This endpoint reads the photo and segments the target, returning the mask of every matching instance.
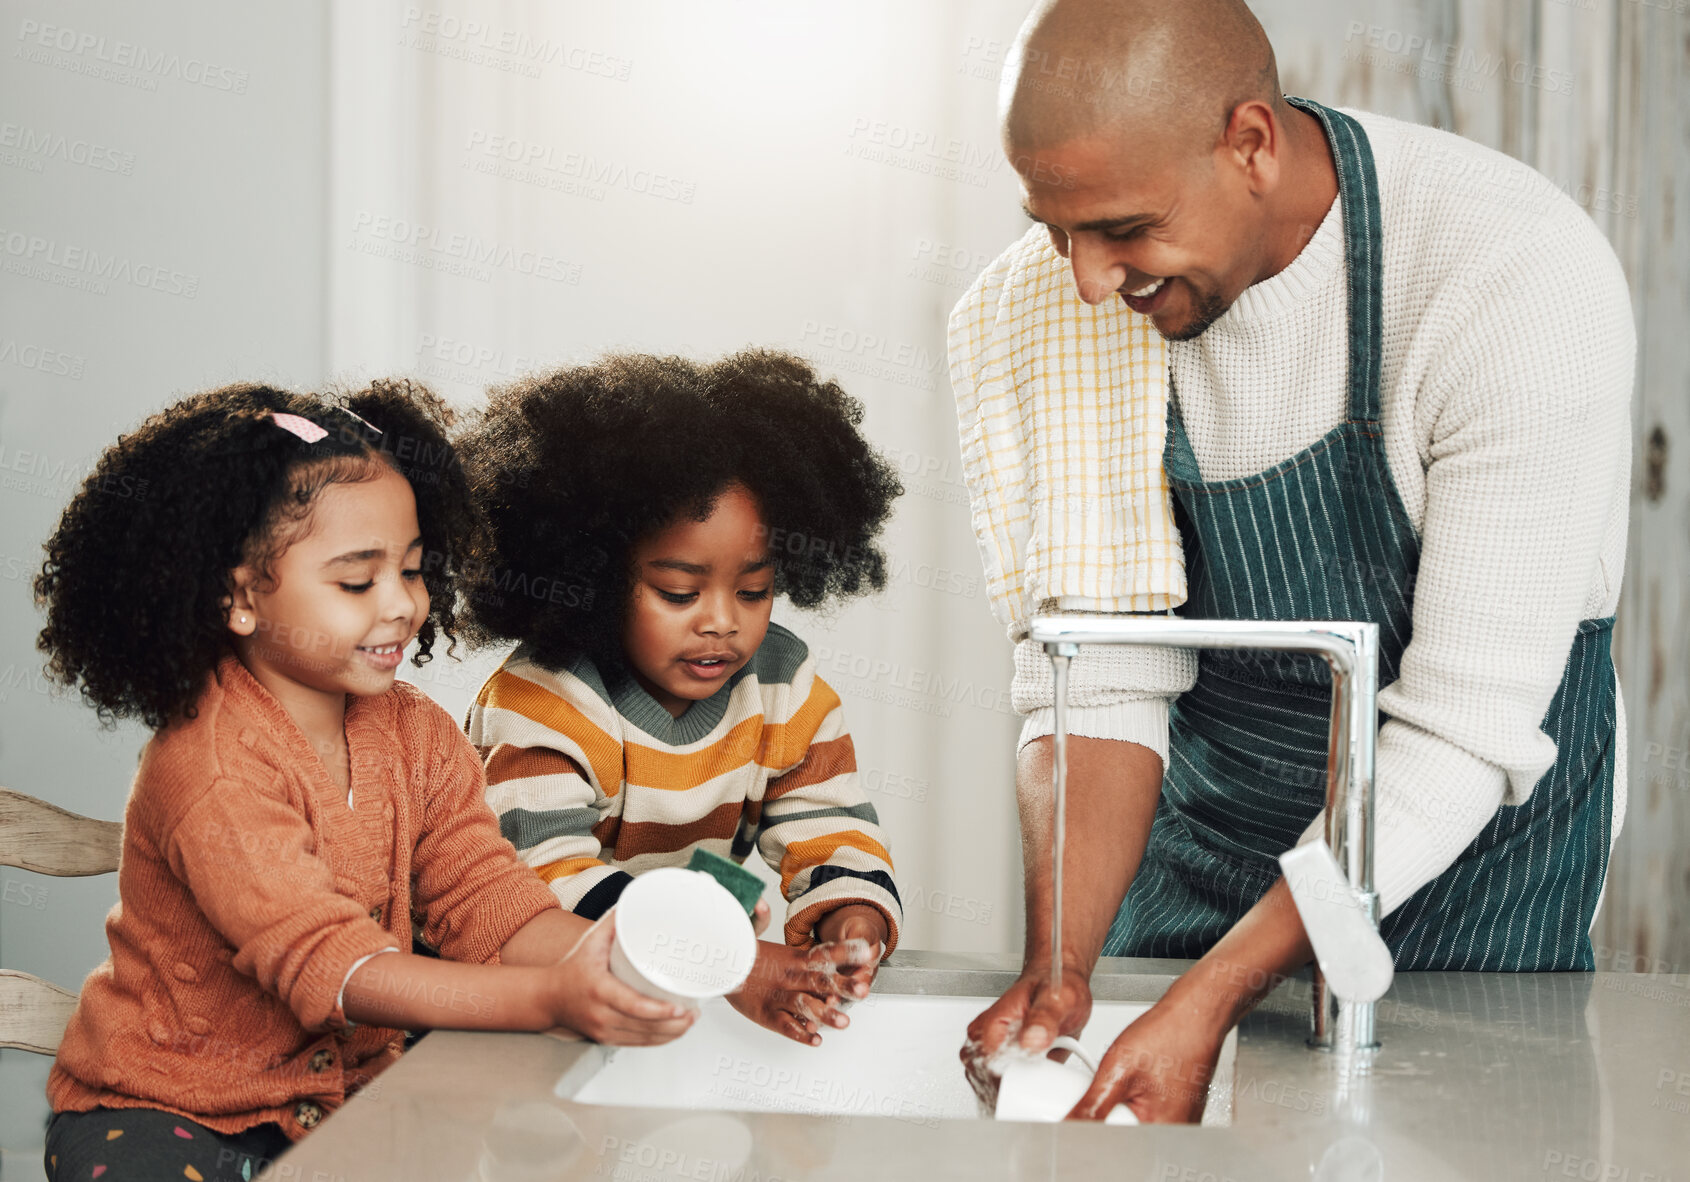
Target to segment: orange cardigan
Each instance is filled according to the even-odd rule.
[[[275,1120],[295,1141],[401,1053],[400,1031],[348,1024],[337,999],[354,962],[383,948],[409,949],[414,914],[424,939],[451,960],[489,963],[518,928],[557,904],[549,889],[517,857],[486,803],[479,757],[443,709],[406,682],[377,697],[350,699],[346,715],[353,807],[282,706],[231,655],[223,660],[197,704],[197,717],[172,724],[147,743],[126,809],[117,905],[106,920],[111,956],[87,979],[48,1080],[47,1093],[54,1111],[150,1107],[176,1112],[226,1134]]]

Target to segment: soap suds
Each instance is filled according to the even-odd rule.
[[[880,958],[880,947],[878,943],[860,938],[854,938],[843,941],[817,945],[805,962],[805,969],[833,979],[840,976],[852,977],[858,970],[877,965]],[[843,987],[834,984],[837,995],[828,1001],[842,1010],[848,1009],[852,1003],[860,999],[855,993],[855,985],[848,984]],[[843,960],[836,959],[843,952]]]
[[[1021,1021],[1017,1018],[1008,1025],[1002,1042],[996,1050],[987,1055],[983,1042],[972,1037],[965,1042],[962,1053],[965,1074],[977,1100],[981,1118],[991,1118],[995,1114],[998,1086],[1004,1071],[1013,1062],[1034,1060],[1048,1053],[1028,1050],[1020,1046]]]

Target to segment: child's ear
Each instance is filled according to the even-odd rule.
[[[230,572],[230,593],[226,598],[227,609],[226,624],[230,631],[239,636],[246,637],[254,634],[258,626],[257,612],[252,597],[252,589],[257,579],[256,572],[250,567],[243,565]]]

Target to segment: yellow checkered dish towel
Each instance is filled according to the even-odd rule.
[[[1017,640],[1031,616],[1041,611],[1160,612],[1182,605],[1187,595],[1183,555],[1162,463],[1169,387],[1165,342],[1148,321],[1114,298],[1095,308],[1079,299],[1067,261],[1055,252],[1044,227],[1035,226],[988,267],[954,309],[949,320],[948,347],[965,473],[993,611]]]

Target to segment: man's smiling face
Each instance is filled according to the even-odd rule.
[[[1048,229],[1055,249],[1069,260],[1080,298],[1095,305],[1116,297],[1150,320],[1163,337],[1177,341],[1195,338],[1227,311],[1261,263],[1258,236],[1260,213],[1246,184],[1219,151],[1209,155],[1194,146],[1146,145],[1142,151],[1130,148],[1113,135],[1100,134],[1033,151],[1010,146],[1009,155],[1022,179],[1025,212]]]

